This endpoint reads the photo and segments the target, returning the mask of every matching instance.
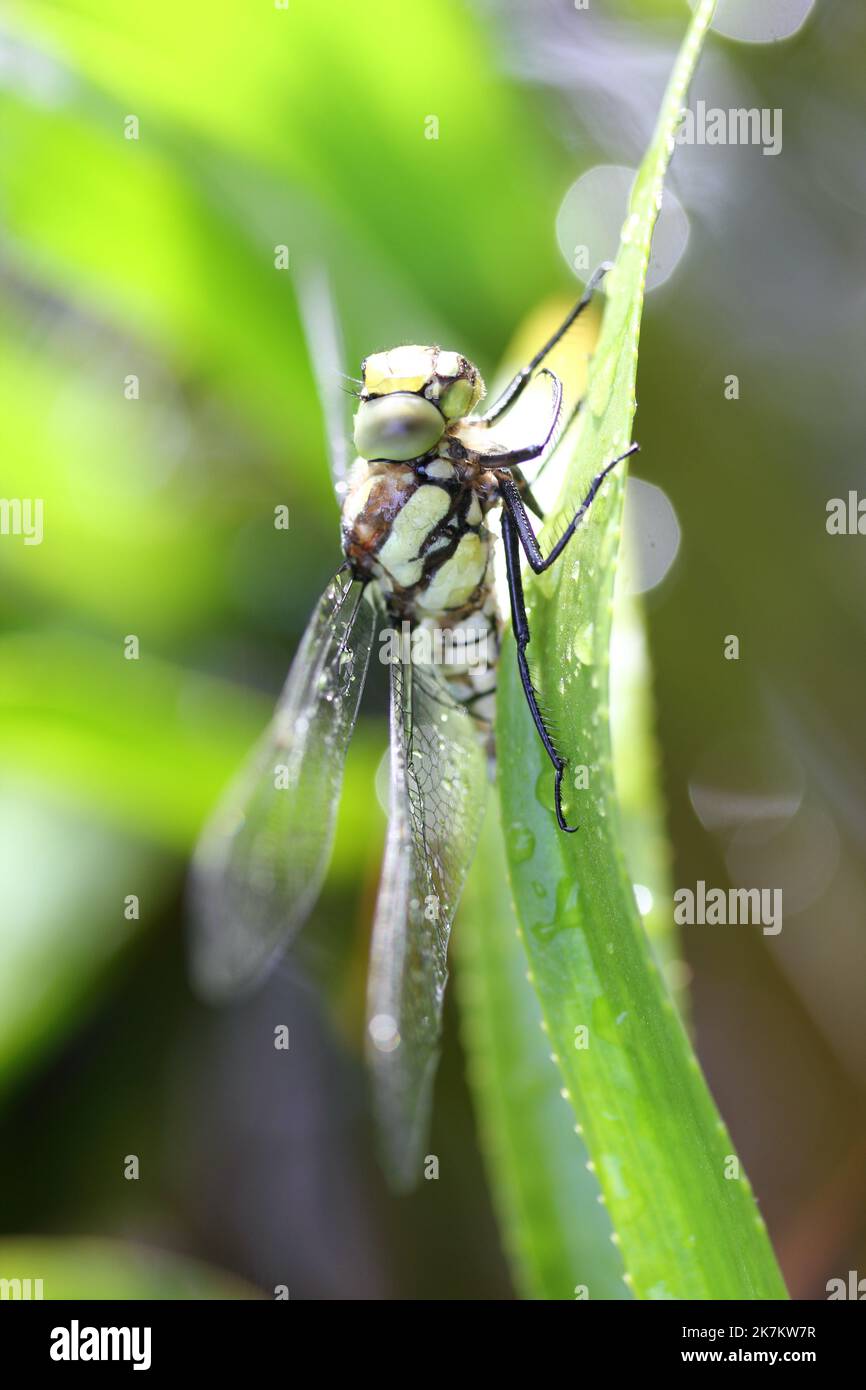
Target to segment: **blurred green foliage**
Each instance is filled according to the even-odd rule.
[[[157,1158],[169,1078],[184,1077],[183,1030],[204,1028],[182,990],[181,896],[186,853],[218,789],[263,724],[307,615],[340,557],[313,379],[299,328],[293,277],[311,255],[324,259],[335,284],[351,363],[392,341],[439,341],[471,353],[489,377],[515,324],[548,295],[575,291],[554,243],[555,212],[567,187],[593,160],[622,157],[554,93],[507,74],[517,7],[415,0],[376,17],[346,0],[129,6],[118,0],[7,0],[2,21],[0,182],[4,225],[0,270],[1,494],[45,499],[45,541],[38,547],[0,536],[0,1051],[2,1220],[7,1229],[109,1230],[201,1250],[269,1286],[258,1257],[237,1234],[215,1235],[244,1173],[261,1187],[251,1140],[203,1217],[193,1199],[219,1155],[212,1148],[183,1189],[174,1130],[162,1148],[162,1181],[137,1198],[104,1182],[137,1105]],[[672,600],[649,605],[679,882],[724,873],[723,849],[696,824],[686,791],[698,760],[727,729],[764,735],[767,704],[784,691],[788,735],[847,838],[839,896],[804,919],[821,927],[822,956],[799,955],[795,924],[783,966],[760,946],[696,945],[704,1042],[721,1102],[774,1222],[783,1224],[803,1288],[832,1256],[803,1233],[798,1214],[858,1144],[862,1091],[856,1026],[840,1039],[861,957],[851,921],[863,899],[855,769],[862,760],[862,551],[821,534],[825,493],[854,486],[863,321],[849,287],[861,282],[863,185],[848,155],[864,117],[861,72],[866,35],[857,7],[829,7],[784,51],[719,50],[755,101],[785,106],[786,156],[706,193],[684,274],[656,296],[642,355],[638,431],[647,465],[675,499],[684,534]],[[357,1258],[353,1290],[506,1293],[451,1031],[437,1104],[443,1183],[394,1216],[361,1162],[328,1189],[328,1204],[355,1181],[379,1231],[341,1216]],[[366,931],[383,829],[371,787],[384,740],[374,693],[350,759],[331,884],[314,930],[333,922],[356,942],[338,1005],[345,1037],[356,1037]],[[631,93],[626,59],[679,36],[687,11],[681,0],[610,0],[603,18],[631,22],[616,34],[614,69],[580,101],[593,118]],[[345,1288],[339,1256],[324,1273],[303,1239],[284,1238],[307,1255],[313,1288]],[[717,635],[737,628],[750,659],[720,672]],[[746,386],[734,415],[718,384],[734,369]],[[542,41],[555,7],[530,7]],[[277,505],[290,506],[290,531],[274,531]],[[127,894],[140,895],[140,920],[123,917]],[[127,635],[139,636],[140,660],[123,659]],[[293,1233],[311,1199],[307,1187],[295,1203]],[[274,268],[276,246],[289,247],[289,270]],[[424,138],[429,116],[439,118],[439,140]],[[817,988],[836,950],[844,963]],[[369,1277],[391,1260],[400,1277]]]
[[[13,5],[7,17],[10,79],[0,94],[6,135],[0,165],[7,227],[0,326],[5,494],[44,499],[45,539],[37,548],[8,540],[0,548],[0,609],[7,622],[0,668],[3,766],[46,800],[79,811],[81,836],[122,832],[152,894],[143,915],[151,917],[172,862],[153,852],[187,850],[218,790],[267,716],[268,696],[240,691],[238,681],[275,690],[318,588],[340,558],[317,401],[299,327],[292,272],[311,253],[325,258],[334,279],[353,359],[404,335],[448,338],[488,358],[518,313],[558,278],[549,259],[535,255],[562,179],[539,163],[533,120],[497,72],[479,26],[459,4],[416,8],[379,45],[365,16],[350,4],[241,11],[233,6],[54,5]],[[368,793],[369,758],[354,757],[345,813],[358,826]],[[508,235],[493,216],[506,166],[521,193],[509,211]],[[116,912],[95,912],[94,971],[104,932],[117,942]],[[274,507],[290,506],[290,531],[273,530]],[[123,659],[127,635],[140,639],[140,659]],[[439,118],[439,140],[424,139],[429,114]],[[45,902],[44,930],[53,935],[56,908]],[[281,245],[289,247],[289,271],[274,268]],[[27,961],[6,969],[9,989]]]
[[[348,3],[312,6],[152,5],[142,12],[104,0],[98,4],[13,4],[7,12],[0,163],[5,219],[0,335],[5,495],[43,498],[45,537],[40,547],[5,538],[0,548],[0,742],[9,833],[5,841],[0,1081],[18,1081],[49,1044],[57,1046],[116,977],[121,956],[167,916],[176,932],[183,859],[216,795],[264,721],[308,612],[339,558],[336,513],[322,446],[322,423],[298,319],[293,276],[312,254],[329,264],[352,361],[401,337],[452,342],[490,367],[520,312],[562,281],[551,254],[542,255],[566,169],[526,102],[498,71],[485,29],[463,5],[413,6],[381,41],[367,15]],[[383,817],[370,818],[371,788],[385,733],[363,722],[352,748],[328,910],[353,917],[352,896],[375,870]],[[274,531],[274,508],[290,507],[290,531]],[[139,919],[124,916],[127,895],[139,897]],[[124,659],[125,639],[139,640],[139,659]],[[438,120],[438,140],[424,138],[431,115]],[[282,246],[288,247],[289,270],[275,268]]]
[[[6,1278],[27,1281],[41,1280],[41,1297],[48,1299],[120,1300],[248,1299],[260,1296],[255,1289],[197,1262],[125,1244],[103,1240],[56,1240],[0,1240],[0,1265]]]

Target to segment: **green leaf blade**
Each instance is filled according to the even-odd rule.
[[[511,641],[503,654],[499,691],[499,775],[512,889],[524,943],[547,1031],[615,1229],[630,1286],[639,1299],[785,1298],[785,1291],[760,1215],[648,944],[628,874],[613,775],[609,711],[609,651],[624,480],[611,477],[559,564],[527,588],[532,634],[529,656],[572,780],[579,765],[588,767],[588,790],[565,782],[565,813],[581,830],[567,837],[557,829],[553,813],[553,774],[526,712]],[[617,263],[608,280],[608,303],[587,392],[587,404],[555,526],[571,515],[593,476],[627,446],[634,412],[638,341],[651,238],[681,109],[714,8],[712,0],[701,0],[676,63],[650,150],[636,178]]]
[[[510,899],[501,831],[494,806],[490,807],[460,911],[459,929],[455,934],[459,968],[457,978],[463,1038],[469,1061],[469,1077],[476,1103],[482,1146],[490,1175],[503,1241],[516,1285],[523,1298],[550,1300],[582,1299],[629,1300],[621,1256],[611,1239],[613,1233],[594,1174],[587,1169],[587,1153],[575,1129],[574,1117],[561,1095],[562,1079],[550,1057],[551,1045],[543,1030],[540,1007],[526,976],[526,961]]]

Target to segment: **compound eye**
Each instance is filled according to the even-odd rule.
[[[406,461],[422,456],[437,444],[445,427],[443,416],[434,404],[422,397],[407,393],[396,392],[391,394],[362,402],[355,416],[354,435],[355,446],[360,456],[368,460]]]
[[[451,383],[440,397],[439,404],[441,411],[449,421],[467,415],[479,399],[474,383],[467,378],[463,377]]]

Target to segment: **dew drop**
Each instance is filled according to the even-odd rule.
[[[573,642],[573,651],[576,661],[585,665],[591,665],[594,659],[594,624],[591,622],[584,625],[575,636]]]
[[[536,842],[533,832],[520,822],[511,824],[507,833],[507,843],[511,859],[517,863],[522,863],[531,858],[535,851]]]

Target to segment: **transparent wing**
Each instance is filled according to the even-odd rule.
[[[298,299],[303,327],[323,414],[331,473],[338,500],[342,501],[346,488],[346,477],[351,460],[349,442],[352,436],[351,407],[355,404],[345,376],[345,355],[340,326],[329,279],[323,267],[317,266],[303,271],[298,280]]]
[[[265,971],[279,948],[300,928],[316,901],[329,860],[347,750],[355,723],[377,623],[371,594],[343,572],[334,579],[319,602],[306,631],[268,729],[206,827],[194,857],[191,878],[191,964],[194,983],[203,996],[216,1000],[254,983]]]
[[[473,720],[454,699],[434,666],[394,663],[391,667],[391,780],[388,837],[374,923],[368,991],[367,1045],[375,1107],[386,1169],[397,1188],[411,1187],[418,1178],[437,1062],[444,992],[447,978],[446,954],[451,925],[480,829],[486,795],[486,763]]]

